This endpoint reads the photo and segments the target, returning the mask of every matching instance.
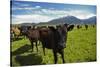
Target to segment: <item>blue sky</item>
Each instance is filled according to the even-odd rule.
[[[13,0],[11,4],[13,4],[10,6],[12,6],[11,10],[12,12],[11,17],[12,15],[12,22],[13,24],[20,23],[32,23],[32,22],[36,23],[43,22],[47,22],[54,19],[67,16],[74,16],[80,19],[86,19],[93,16],[96,16],[96,6],[92,5],[83,5],[69,4],[53,3],[39,2],[35,2],[31,1],[33,2],[29,1],[30,2],[26,1],[17,1]]]

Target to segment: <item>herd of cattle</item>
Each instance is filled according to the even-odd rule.
[[[47,26],[49,27],[45,26],[38,27],[32,26],[34,27],[30,26],[26,26],[16,27],[11,27],[10,31],[11,33],[11,41],[14,39],[16,39],[20,36],[24,36],[28,38],[31,44],[32,50],[33,52],[33,48],[34,44],[33,43],[37,44],[36,45],[37,50],[38,52],[38,41],[42,43],[43,50],[44,56],[45,54],[45,48],[52,49],[54,57],[54,63],[57,63],[58,58],[57,57],[57,53],[61,54],[62,59],[63,63],[65,63],[64,56],[64,48],[66,47],[67,35],[68,31],[74,30],[72,29],[76,26],[75,25],[63,24],[61,25],[56,25],[55,27],[53,26]],[[77,29],[79,29],[83,27],[79,25],[78,26],[77,24]],[[85,25],[86,31],[88,29],[88,25]],[[94,25],[93,26],[94,28]]]

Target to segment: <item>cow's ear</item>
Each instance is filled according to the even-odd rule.
[[[68,25],[67,28],[68,31],[70,31],[70,26],[72,25]]]
[[[64,24],[64,26],[68,27],[68,24]]]

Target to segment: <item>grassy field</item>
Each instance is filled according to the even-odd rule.
[[[85,62],[89,62],[96,61],[96,28],[94,28],[90,26],[89,27],[87,31],[84,27],[84,26],[80,29],[73,28],[75,29],[73,30],[69,32],[68,31],[67,44],[66,42],[67,47],[64,50],[64,55],[66,63],[70,63]],[[38,53],[37,54],[36,48],[34,45],[34,50],[35,51],[31,52],[31,46],[29,41],[26,37],[26,39],[24,39],[21,37],[20,39],[15,41],[11,42],[11,60],[12,66],[27,65],[39,65],[48,64],[52,64],[54,63],[53,59],[53,55],[52,50],[48,49],[46,49],[46,56],[43,55],[42,46],[41,44],[38,45],[39,49]],[[60,55],[58,55],[58,63],[61,64],[62,62]]]

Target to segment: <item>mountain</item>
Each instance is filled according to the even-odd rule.
[[[24,26],[32,26],[36,24],[34,23],[22,23],[19,25]]]
[[[52,24],[59,24],[63,23],[74,24],[96,24],[96,16],[91,17],[87,19],[80,19],[73,16],[68,16],[64,17],[52,20],[47,23]]]
[[[73,24],[77,24],[81,22],[81,20],[73,16],[67,16],[65,17],[64,17],[56,19],[49,21],[49,23],[57,24],[58,23],[64,23]]]
[[[96,16],[94,16],[87,19],[81,20],[84,24],[96,24]]]
[[[42,26],[51,25],[55,25],[64,23],[71,24],[96,24],[96,16],[91,17],[87,19],[80,19],[73,16],[65,16],[67,17],[57,18],[59,19],[54,19],[50,21],[46,22],[41,22],[37,24],[35,23],[22,23],[18,25],[25,26],[32,26],[35,25],[40,26],[44,25]]]

